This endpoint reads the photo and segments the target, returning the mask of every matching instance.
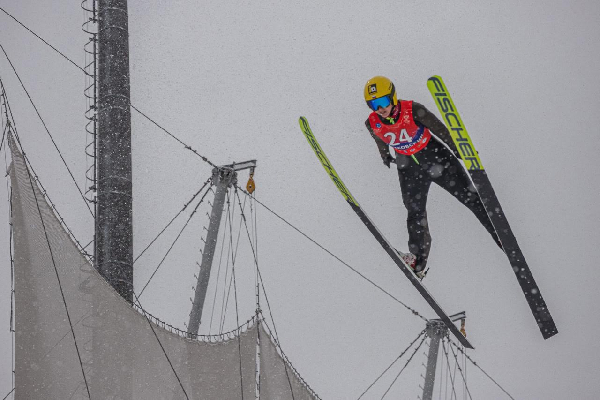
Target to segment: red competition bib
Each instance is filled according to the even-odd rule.
[[[398,121],[394,124],[388,125],[382,123],[378,115],[373,111],[369,116],[369,122],[374,134],[390,146],[394,148],[397,153],[410,156],[425,148],[431,137],[431,133],[427,128],[417,125],[413,119],[412,101],[400,101],[400,113]]]

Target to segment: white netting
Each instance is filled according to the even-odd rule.
[[[49,399],[207,399],[255,399],[257,335],[260,328],[260,399],[295,400],[318,399],[281,352],[268,330],[254,319],[235,335],[207,341],[191,340],[149,321],[144,313],[137,310],[119,296],[105,281],[82,254],[58,220],[28,170],[23,155],[10,138],[13,161],[11,168],[15,271],[15,398],[24,400]]]
[[[261,373],[260,380],[260,386],[261,398],[267,399],[296,400],[311,400],[319,398],[302,379],[291,364],[279,349],[271,335],[265,328],[263,324],[260,324],[260,369]]]
[[[77,248],[63,228],[31,177],[21,153],[11,140],[13,159],[11,174],[13,194],[13,218],[15,261],[15,328],[16,332],[15,367],[15,399],[88,399],[85,376],[91,399],[185,399],[184,389],[190,399],[253,399],[255,395],[255,378],[257,325],[253,325],[233,339],[214,342],[205,342],[187,339],[151,323],[115,292],[99,275]]]

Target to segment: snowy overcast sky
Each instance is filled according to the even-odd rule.
[[[436,317],[359,221],[326,176],[298,128],[298,116],[307,116],[321,145],[350,190],[379,227],[398,248],[406,250],[407,232],[396,172],[385,168],[363,123],[369,112],[361,96],[365,81],[373,75],[386,75],[394,81],[400,98],[415,100],[438,113],[425,84],[430,75],[441,75],[448,86],[557,325],[560,334],[544,342],[507,261],[472,214],[437,186],[431,189],[428,207],[433,244],[426,286],[448,312],[466,311],[468,337],[477,349],[467,353],[516,399],[597,399],[600,391],[597,375],[600,346],[591,333],[600,330],[597,262],[600,175],[594,165],[600,150],[599,127],[600,3],[596,1],[341,1],[168,1],[129,1],[131,90],[133,104],[217,165],[257,158],[256,197],[333,253],[427,317]],[[303,377],[323,399],[355,399],[425,327],[421,321],[259,205],[258,212],[259,263],[283,349]],[[0,11],[0,40],[80,185],[85,184],[84,78],[81,72]],[[133,115],[134,211],[135,251],[137,255],[209,176],[211,168],[134,111]],[[1,53],[0,71],[23,145],[59,210],[82,243],[92,239],[93,222],[8,62]],[[78,3],[53,0],[0,0],[0,6],[80,65],[84,64],[84,14]],[[188,315],[203,219],[157,276],[141,300],[151,313],[182,329]],[[0,312],[0,399],[12,389],[7,200],[0,208]],[[426,357],[421,351],[390,392],[390,398],[418,398]],[[469,366],[468,385],[474,399],[509,398],[475,367]],[[145,284],[169,242],[135,266],[135,285]],[[252,273],[244,313],[249,317],[253,311]],[[241,264],[252,271],[251,258]],[[0,199],[8,199],[4,183]]]

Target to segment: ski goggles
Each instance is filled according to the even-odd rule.
[[[392,104],[391,101],[390,96],[386,96],[382,97],[367,101],[367,105],[374,111],[377,111],[381,106],[381,108],[385,108]]]

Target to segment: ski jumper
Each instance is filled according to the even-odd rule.
[[[389,145],[395,150],[397,167],[403,202],[408,212],[407,221],[409,251],[417,257],[416,270],[419,271],[425,268],[431,247],[431,238],[427,218],[426,205],[428,192],[432,181],[447,191],[474,213],[481,223],[486,228],[500,248],[503,248],[479,196],[464,168],[457,157],[457,150],[445,125],[432,113],[421,104],[411,101],[400,101],[393,107],[390,117],[383,119],[373,111],[365,122],[367,128],[374,138],[384,163],[389,164]]]

